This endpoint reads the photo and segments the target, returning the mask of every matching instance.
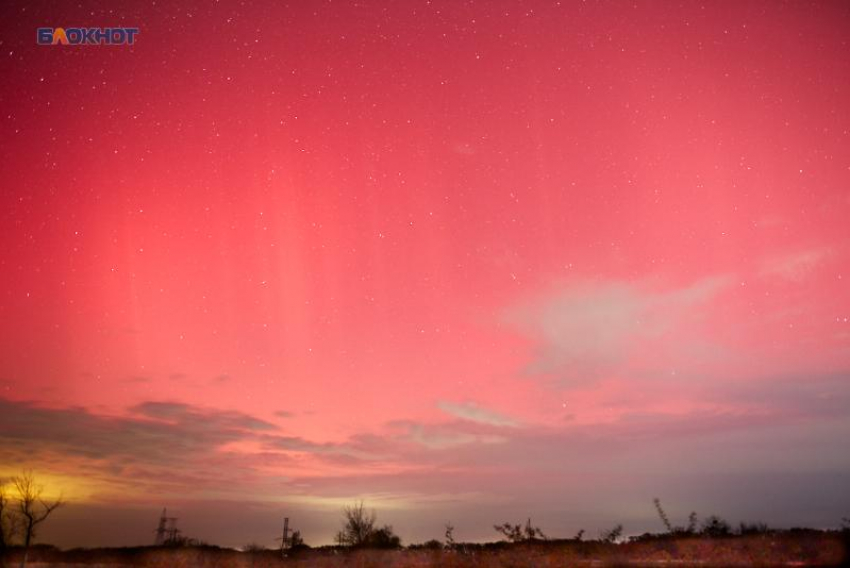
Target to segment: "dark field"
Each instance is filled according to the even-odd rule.
[[[152,547],[61,551],[47,547],[31,549],[28,566],[35,568],[51,566],[108,567],[124,566],[167,567],[223,567],[256,568],[270,567],[325,568],[350,567],[365,568],[440,567],[475,568],[502,568],[594,566],[630,566],[642,568],[653,566],[699,566],[708,568],[756,566],[760,567],[787,566],[847,566],[847,536],[836,532],[794,531],[785,533],[721,538],[663,538],[618,544],[596,542],[552,541],[529,544],[458,545],[456,549],[347,550],[334,548],[303,549],[281,559],[279,551],[242,552],[214,547],[156,548]],[[18,551],[11,550],[5,556],[6,567],[17,566],[20,559]]]

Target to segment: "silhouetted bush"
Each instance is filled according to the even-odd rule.
[[[600,534],[600,538],[603,542],[610,543],[615,543],[622,535],[623,527],[620,523],[614,527],[610,529],[602,531]]]
[[[423,543],[409,545],[407,548],[411,550],[441,550],[444,548],[443,544],[439,541],[435,539],[432,539]]]
[[[306,545],[301,535],[300,530],[296,530],[289,536],[287,544],[286,549],[292,551],[311,548],[307,545]]]
[[[385,525],[381,528],[373,531],[369,536],[365,544],[368,548],[389,549],[396,549],[401,547],[401,538],[393,532],[393,527],[389,525]]]
[[[712,538],[716,538],[728,536],[732,533],[730,525],[723,519],[715,515],[709,516],[711,517],[706,518],[702,525],[701,534]]]
[[[751,523],[741,522],[739,525],[738,534],[743,535],[765,534],[771,532],[771,530],[766,523],[761,522]]]
[[[501,525],[494,525],[495,530],[505,536],[508,541],[516,543],[521,542],[532,542],[540,539],[544,540],[547,538],[539,527],[532,526],[531,522],[529,518],[524,526],[519,524],[513,525],[509,523],[505,523]]]
[[[694,534],[696,531],[698,523],[698,519],[697,514],[694,510],[689,515],[688,520],[688,524],[685,530],[686,534]]]

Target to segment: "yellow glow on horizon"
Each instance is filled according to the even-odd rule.
[[[284,502],[308,505],[317,508],[337,510],[363,502],[365,509],[385,510],[410,510],[426,508],[431,505],[449,502],[454,503],[483,503],[504,502],[501,498],[489,496],[476,492],[467,492],[455,494],[442,493],[433,495],[408,493],[402,494],[378,493],[348,496],[291,495],[281,498]]]
[[[95,496],[104,492],[104,482],[79,475],[43,470],[37,470],[33,467],[32,472],[36,487],[41,489],[40,498],[46,502],[50,502],[60,499],[68,503],[89,503],[97,501]],[[0,471],[0,479],[5,490],[7,498],[16,499],[15,487],[12,479],[21,475],[26,470],[14,470],[4,466]]]

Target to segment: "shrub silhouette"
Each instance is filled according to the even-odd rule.
[[[373,531],[369,536],[365,545],[371,548],[390,549],[399,548],[401,545],[401,540],[399,536],[394,533],[391,525],[384,525],[383,527]]]
[[[432,539],[420,544],[412,544],[408,546],[408,549],[413,550],[440,550],[444,548],[443,543],[436,539]]]
[[[771,531],[767,524],[762,522],[752,523],[740,522],[738,532],[741,535],[765,534]]]
[[[600,537],[603,542],[611,543],[615,543],[622,536],[623,530],[623,525],[619,524],[614,527],[610,529],[601,532]]]
[[[524,526],[520,524],[513,525],[509,523],[505,523],[501,525],[494,525],[494,529],[506,537],[508,541],[516,543],[519,542],[532,542],[540,539],[544,540],[547,538],[539,527],[532,526],[530,517]]]
[[[696,532],[698,521],[697,512],[693,511],[689,514],[689,518],[688,525],[685,531],[689,534],[692,534]]]
[[[302,536],[300,530],[295,530],[289,538],[289,549],[292,550],[307,548],[309,548],[304,541]]]
[[[666,529],[667,534],[674,535],[685,535],[694,534],[697,529],[698,519],[696,511],[690,513],[688,517],[688,523],[687,527],[677,526],[673,526],[661,504],[660,499],[656,497],[653,499],[653,503],[660,518]]]
[[[715,515],[713,515],[705,519],[702,526],[701,534],[713,538],[729,536],[731,533],[731,527],[725,520]]]

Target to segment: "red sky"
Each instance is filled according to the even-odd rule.
[[[0,476],[30,467],[70,502],[43,535],[62,546],[147,543],[162,506],[170,506],[187,534],[225,545],[271,541],[288,514],[311,545],[331,541],[343,505],[362,498],[408,542],[440,537],[451,521],[459,539],[494,539],[493,523],[533,518],[554,537],[624,523],[627,534],[662,529],[651,505],[656,495],[683,522],[689,511],[781,525],[835,526],[850,508],[850,461],[843,449],[850,430],[850,224],[850,9],[841,3],[743,2],[663,4],[619,2],[338,2],[226,3],[4,4],[0,42],[0,275]],[[36,28],[123,25],[141,28],[134,46],[38,46]]]

